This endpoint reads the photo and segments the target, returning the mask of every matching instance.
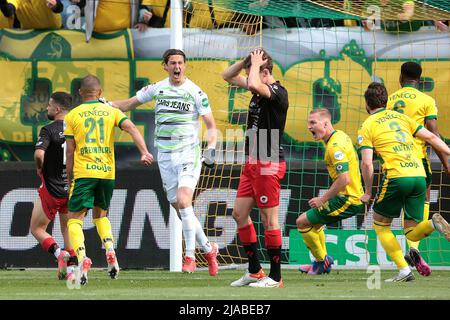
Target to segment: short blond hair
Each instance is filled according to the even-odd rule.
[[[313,109],[310,113],[310,115],[315,114],[319,114],[319,115],[322,119],[325,118],[331,120],[332,117],[330,111],[328,109],[324,108],[316,108],[318,109]]]

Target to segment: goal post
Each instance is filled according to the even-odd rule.
[[[171,272],[181,272],[182,268],[182,255],[183,251],[182,244],[182,224],[176,210],[170,205],[169,221],[170,237],[170,262],[169,267]],[[183,0],[171,0],[171,8],[170,47],[174,49],[183,49]]]

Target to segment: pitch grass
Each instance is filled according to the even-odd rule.
[[[316,276],[310,276],[302,274],[295,270],[283,270],[284,289],[258,289],[246,287],[240,288],[235,288],[228,286],[231,282],[237,279],[243,274],[243,270],[221,270],[217,277],[210,277],[206,271],[198,271],[193,274],[172,273],[165,270],[122,270],[118,280],[110,280],[104,270],[92,270],[89,274],[89,283],[78,290],[68,290],[65,281],[56,281],[56,270],[32,270],[18,271],[0,270],[0,299],[60,299],[64,300],[83,299],[98,299],[139,300],[143,299],[158,300],[216,300],[267,300],[342,299],[346,300],[365,299],[450,299],[450,271],[434,271],[430,277],[422,277],[415,272],[416,281],[412,283],[384,283],[383,280],[396,274],[395,270],[381,270],[381,277],[382,281],[380,290],[368,290],[367,285],[367,280],[370,275],[362,270],[334,270],[330,275]]]

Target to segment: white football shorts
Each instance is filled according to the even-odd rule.
[[[187,187],[194,191],[199,179],[201,171],[201,157],[200,146],[198,145],[191,148],[185,149],[180,152],[158,152],[157,160],[163,185],[167,198],[170,203],[175,203],[177,200],[177,189],[181,187]]]

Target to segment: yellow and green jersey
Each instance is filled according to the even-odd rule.
[[[422,161],[417,152],[417,147],[414,140],[415,133],[423,127],[407,116],[401,113],[394,111],[385,109],[381,109],[374,113],[367,118],[362,125],[358,133],[358,141],[359,149],[369,148],[374,149],[374,152],[378,153],[382,159],[383,171],[388,179],[402,177],[414,177],[425,176],[425,173]]]
[[[121,123],[127,118],[123,112],[106,104],[94,100],[86,102],[71,110],[65,117],[64,122],[65,126],[64,133],[66,139],[75,139],[75,144],[73,176],[74,180],[80,178],[115,179],[114,137],[114,131],[115,127],[120,127]]]
[[[338,194],[341,195],[349,196],[349,202],[356,204],[361,204],[360,197],[364,194],[360,174],[358,157],[351,140],[349,136],[342,131],[338,130],[334,132],[326,143],[325,158],[328,172],[333,181],[335,181],[339,174],[348,172],[350,177],[350,183]]]
[[[419,124],[425,127],[426,120],[433,119],[437,119],[437,109],[435,101],[433,98],[423,93],[412,86],[407,85],[389,96],[388,102],[386,108],[390,110],[394,110],[405,114],[414,120]],[[415,141],[420,150],[419,151],[420,157],[424,158],[428,158],[426,150],[426,145],[424,141],[416,138]]]

